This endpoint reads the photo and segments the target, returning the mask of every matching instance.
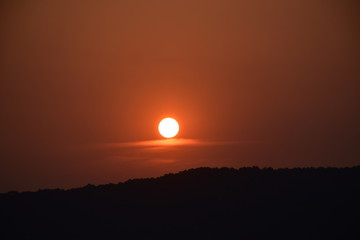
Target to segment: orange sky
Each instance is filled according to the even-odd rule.
[[[256,165],[262,167],[350,166],[360,165],[360,108],[360,54],[359,50],[360,34],[359,4],[353,0],[247,0],[190,0],[168,0],[45,1],[9,1],[0,2],[0,144],[0,192],[11,190],[35,190],[39,188],[67,187],[123,181],[129,178],[153,176],[199,166],[238,167]],[[138,143],[161,140],[156,124],[164,117],[173,117],[179,121],[181,129],[178,137],[187,143],[158,148]],[[124,147],[124,143],[129,143],[137,145]]]

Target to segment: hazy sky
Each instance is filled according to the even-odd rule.
[[[154,176],[200,166],[223,167],[259,166],[264,167],[351,166],[360,164],[360,13],[360,6],[357,0],[217,0],[133,0],[11,1],[0,2],[0,192],[11,190],[35,190],[39,188],[68,187],[123,181],[130,178]],[[171,144],[163,144],[156,125],[164,117],[175,117],[180,123],[179,139]]]

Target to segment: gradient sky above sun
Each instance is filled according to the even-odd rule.
[[[360,164],[360,103],[359,2],[351,0],[256,0],[179,0],[65,1],[16,1],[4,0],[0,4],[0,192],[11,190],[35,190],[39,188],[67,187],[123,181],[130,178],[154,176],[200,166],[223,167],[259,166],[264,167],[351,166]],[[177,120],[181,128],[174,141],[164,142],[158,131],[159,120],[170,116]]]

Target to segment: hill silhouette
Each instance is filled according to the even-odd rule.
[[[56,189],[33,192],[11,192],[0,195],[0,239],[276,239],[280,238],[293,239],[360,239],[360,167],[344,168],[311,168],[279,169],[250,167],[237,169],[227,168],[204,168],[192,169],[173,174],[167,174],[158,178],[136,179],[117,184],[93,185],[68,190]]]

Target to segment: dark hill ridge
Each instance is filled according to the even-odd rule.
[[[138,179],[130,180],[124,183],[95,186],[89,185],[82,188],[63,190],[58,189],[19,193],[11,192],[0,195],[0,239],[172,239],[276,239],[280,237],[290,239],[360,239],[360,180],[360,167],[344,168],[312,168],[278,169],[250,167],[237,169],[227,168],[204,168],[192,169],[173,174],[167,174],[158,178]]]

